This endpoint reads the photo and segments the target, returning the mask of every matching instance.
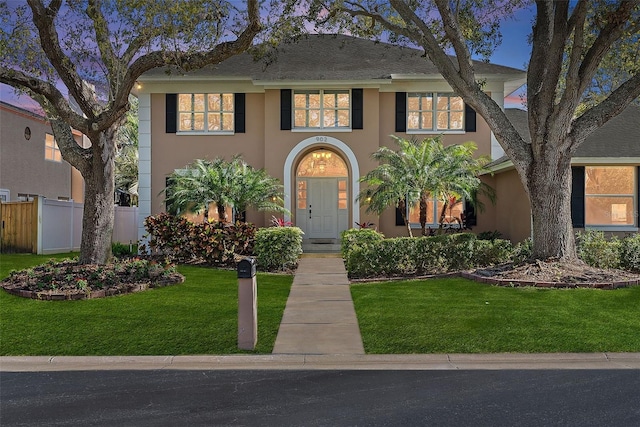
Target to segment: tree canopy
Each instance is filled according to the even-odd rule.
[[[331,1],[309,0],[312,17],[318,26],[330,32],[345,32],[374,38],[387,37],[390,41],[420,46],[456,93],[478,113],[482,116],[513,163],[531,203],[534,247],[533,255],[541,259],[556,257],[566,260],[577,258],[571,217],[571,156],[589,134],[622,111],[640,95],[640,74],[634,68],[600,93],[604,96],[588,108],[577,110],[588,92],[598,80],[598,72],[615,51],[624,45],[637,54],[637,43],[640,32],[640,0],[618,1],[591,0],[563,1],[539,0],[535,2],[536,16],[531,36],[532,52],[527,71],[527,95],[528,119],[531,142],[527,142],[510,122],[502,109],[483,88],[474,71],[473,56],[487,56],[500,41],[498,21],[528,2],[516,0],[462,0],[454,2],[443,0],[422,1],[394,0],[387,2],[368,0]]]
[[[7,84],[27,94],[40,103],[51,122],[53,132],[63,158],[80,171],[85,181],[83,228],[80,263],[105,263],[111,255],[111,238],[113,226],[114,174],[117,132],[129,108],[129,95],[139,76],[147,71],[158,67],[173,66],[174,72],[184,72],[219,62],[250,48],[256,36],[262,29],[258,0],[240,2],[219,0],[151,1],[125,0],[49,0],[27,0],[26,4],[0,1],[0,83]],[[72,136],[72,128],[81,132],[91,140],[91,147],[83,148],[76,144]]]

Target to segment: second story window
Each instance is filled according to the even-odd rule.
[[[178,94],[178,132],[234,132],[234,95],[231,93],[210,93],[208,94]]]
[[[52,134],[46,134],[45,139],[45,159],[50,161],[61,162],[62,160],[61,153],[57,144]]]
[[[294,106],[293,110],[294,120],[294,128],[301,129],[307,128],[320,129],[345,129],[350,128],[350,90],[310,90],[308,91],[294,91]]]
[[[452,94],[440,93],[408,93],[407,98],[407,131],[464,131],[464,116],[465,106],[461,97]]]

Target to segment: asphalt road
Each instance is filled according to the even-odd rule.
[[[237,425],[258,426],[568,426],[640,426],[640,370],[384,371],[193,371],[157,370],[153,371],[83,371],[18,373],[0,372],[0,426],[205,426]]]

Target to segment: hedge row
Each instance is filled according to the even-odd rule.
[[[628,271],[636,272],[640,272],[640,234],[636,233],[621,239],[614,236],[609,239],[607,239],[602,231],[589,230],[589,231],[578,233],[577,238],[577,242],[578,256],[590,266],[601,268],[621,268]]]
[[[346,267],[349,277],[354,278],[384,277],[437,274],[506,262],[510,260],[514,249],[509,241],[498,239],[492,240],[480,240],[473,234],[467,233],[413,238],[405,237],[384,239],[382,235],[372,230],[359,230],[353,229],[345,231],[342,235],[342,249]]]

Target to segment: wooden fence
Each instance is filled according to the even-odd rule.
[[[37,251],[37,229],[38,198],[29,202],[4,202],[0,203],[0,215],[1,219],[0,240],[0,252],[5,253],[21,252],[34,253]]]
[[[0,253],[22,252],[45,254],[61,253],[79,250],[82,230],[83,204],[70,201],[61,201],[37,197],[31,202],[2,202],[0,206],[2,214],[2,228],[0,232]],[[116,207],[114,214],[114,230],[111,241],[125,243],[137,243],[137,225],[138,207]]]

